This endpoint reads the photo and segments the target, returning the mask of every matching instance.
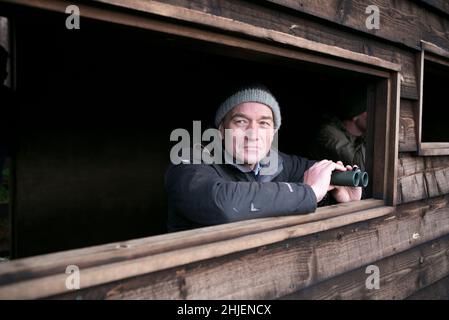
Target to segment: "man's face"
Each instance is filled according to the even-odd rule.
[[[232,156],[245,164],[254,165],[266,156],[270,149],[275,132],[273,114],[270,108],[266,105],[254,102],[245,102],[233,108],[226,116],[220,126],[220,130],[223,136],[227,136],[224,129],[230,129],[228,134],[232,137],[232,146],[230,146],[230,141],[226,140],[225,146],[227,151],[233,155]]]
[[[367,112],[365,111],[356,118],[356,124],[361,131],[366,132],[367,126]]]

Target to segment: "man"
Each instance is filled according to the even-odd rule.
[[[344,162],[357,165],[362,171],[366,171],[365,155],[366,157],[366,148],[365,135],[367,128],[367,103],[366,88],[359,87],[351,91],[343,90],[348,94],[342,94],[336,116],[328,117],[321,126],[318,134],[313,156],[319,158],[327,158],[335,161],[340,160]]]
[[[220,131],[222,138],[226,137],[223,154],[224,164],[190,164],[185,162],[170,166],[166,174],[166,187],[168,196],[169,214],[167,223],[169,232],[225,223],[247,219],[296,214],[301,214],[314,212],[319,202],[330,192],[337,202],[347,202],[361,199],[361,188],[335,187],[330,185],[331,172],[335,170],[345,171],[352,170],[351,166],[343,166],[343,163],[325,160],[317,162],[300,157],[281,153],[272,148],[272,142],[281,125],[281,115],[278,103],[268,89],[260,85],[252,84],[237,89],[221,104],[216,113],[215,124]]]

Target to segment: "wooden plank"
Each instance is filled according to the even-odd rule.
[[[393,47],[385,44],[385,42],[368,39],[352,32],[348,32],[308,18],[304,16],[292,15],[281,10],[277,10],[261,5],[262,2],[244,2],[236,0],[222,1],[218,3],[212,2],[205,0],[167,0],[166,2],[176,5],[229,18],[230,19],[244,22],[294,35],[314,41],[344,48],[351,51],[363,53],[381,58],[401,65],[401,72],[403,77],[401,85],[401,96],[410,99],[417,99],[417,92],[415,74],[415,54],[397,47]]]
[[[446,59],[449,59],[449,50],[446,50],[438,46],[433,43],[427,41],[421,40],[421,44],[422,48],[426,53],[430,53]]]
[[[223,30],[253,37],[257,39],[282,44],[332,57],[360,63],[384,69],[396,71],[400,71],[400,65],[371,56],[354,52],[335,46],[331,46],[269,29],[262,28],[214,15],[158,2],[152,2],[137,0],[96,0],[95,3],[104,3],[116,6],[122,8],[130,9],[180,21],[192,23],[211,28]],[[99,15],[101,11],[91,8],[83,6],[83,10],[80,9],[81,15],[109,21],[113,20],[110,14],[105,17]],[[47,9],[65,12],[65,6],[58,1],[49,0],[39,2],[38,5]],[[189,37],[204,40],[203,32],[196,30],[188,33]],[[27,0],[8,0],[8,2],[25,5],[33,5]],[[183,26],[184,31],[177,28],[175,33],[171,27],[172,33],[187,36],[186,31],[190,28]],[[158,31],[162,31],[154,24],[152,29]],[[132,25],[136,22],[128,21],[120,21]],[[166,27],[162,32],[170,32]],[[219,43],[222,43],[222,41],[214,40]],[[222,35],[222,39],[227,38]],[[214,38],[209,39],[211,42]]]
[[[419,0],[423,3],[429,6],[438,10],[439,10],[439,12],[449,15],[449,2],[448,2],[445,0]]]
[[[421,142],[420,147],[418,154],[422,156],[438,156],[449,155],[449,143],[429,142]]]
[[[396,64],[402,65],[402,71],[401,96],[410,99],[417,99],[415,72],[414,54],[405,50],[389,46],[382,42],[364,38],[357,35],[330,27],[309,19],[273,10],[254,3],[232,0],[216,4],[206,0],[167,0],[166,2],[198,11],[212,13],[233,20],[245,22],[265,28],[275,30],[314,41],[344,48],[351,51],[362,53],[390,61]],[[90,17],[107,21],[142,27],[141,16],[126,15],[130,18],[122,18],[117,22],[116,12],[101,15],[96,11],[97,17],[89,15]],[[51,7],[49,2],[32,2],[21,0],[20,4],[26,4],[48,9],[60,11],[58,6]],[[84,6],[81,14],[89,16]]]
[[[235,240],[234,244],[228,242],[217,247],[201,246],[183,251],[179,250],[162,258],[149,257],[142,259],[131,259],[123,264],[112,263],[92,268],[81,269],[81,286],[84,290],[69,293],[66,297],[97,298],[190,298],[194,299],[209,298],[277,298],[306,287],[414,247],[445,235],[449,233],[449,196],[400,206],[395,214],[334,229],[305,236],[299,234],[299,228],[284,229],[284,235],[268,246],[263,244],[266,237],[273,237],[274,233],[260,234],[252,238],[242,237]],[[55,294],[55,287],[60,286],[58,292],[65,294],[64,282],[65,278],[64,269],[55,274],[42,278],[37,276],[27,282],[16,279],[15,283],[0,287],[0,297],[43,297]],[[196,256],[218,250],[222,251],[232,245],[238,245],[239,249],[229,254],[176,266],[170,269],[161,269],[156,272],[148,271],[162,264],[167,264],[167,260]],[[252,249],[242,245],[252,241],[256,246]],[[125,273],[121,280],[111,280],[120,273]],[[33,274],[33,268],[29,268],[28,272]]]
[[[416,247],[406,251],[375,262],[371,264],[379,269],[379,289],[368,289],[366,285],[367,278],[373,273],[366,273],[368,265],[339,276],[317,284],[281,298],[289,300],[295,299],[304,300],[316,300],[329,299],[338,300],[373,299],[377,300],[384,299],[404,299],[421,289],[438,282],[440,280],[449,275],[449,235],[443,237]]]
[[[304,224],[336,217],[353,212],[376,208],[383,206],[383,200],[367,199],[360,201],[340,204],[319,208],[313,214],[266,218],[249,220],[179,232],[114,243],[43,255],[11,261],[9,265],[4,265],[0,270],[0,284],[12,274],[22,279],[26,278],[30,267],[34,268],[34,275],[47,276],[56,270],[64,269],[67,264],[76,264],[81,260],[85,262],[81,267],[91,267],[111,262],[116,262],[190,247],[257,233],[282,228]],[[61,264],[56,263],[58,260]]]
[[[426,143],[422,143],[421,148],[424,149],[445,149],[449,148],[449,143],[445,143],[429,142],[424,142]]]
[[[387,108],[387,129],[386,162],[387,166],[385,179],[386,181],[386,188],[385,192],[386,204],[394,206],[397,204],[397,167],[398,161],[399,129],[400,107],[400,73],[396,73],[391,76],[389,87],[388,100],[389,105]]]
[[[449,51],[449,20],[431,11],[427,11],[417,4],[407,0],[400,0],[392,2],[388,0],[353,0],[349,2],[334,0],[303,0],[299,2],[294,0],[268,0],[270,2],[327,20],[342,26],[348,27],[358,31],[410,47],[414,49],[419,49],[421,40],[436,42],[437,45]],[[365,22],[368,16],[365,11],[369,5],[374,5],[379,8],[380,18],[380,28],[371,30],[366,27]]]
[[[272,299],[281,297],[317,283],[409,249],[448,234],[449,230],[449,211],[448,206],[449,196],[429,201],[402,206],[397,214],[312,235],[289,240],[211,260],[196,263],[155,273],[106,284],[93,288],[87,288],[61,295],[56,298],[79,299]]]
[[[400,154],[399,158],[398,175],[398,186],[399,190],[398,197],[398,203],[405,203],[438,196],[449,193],[449,157],[445,156],[427,157],[418,157],[407,154]]]
[[[267,245],[311,234],[386,215],[393,211],[393,207],[381,207],[315,222],[236,238],[193,247],[165,252],[140,258],[111,263],[83,270],[81,286],[86,287],[91,287],[102,284],[171,268],[199,261],[210,259]],[[0,299],[15,297],[22,297],[27,299],[47,296],[66,292],[65,281],[66,275],[59,270],[56,274],[23,281],[18,277],[10,273],[3,275],[2,284],[0,288]],[[34,274],[32,267],[27,270],[29,274]],[[15,260],[20,264],[25,264],[21,260]],[[62,262],[56,262],[59,266]]]
[[[449,300],[449,275],[437,282],[418,291],[407,297],[407,300]]]
[[[418,95],[418,109],[415,115],[415,126],[417,127],[416,131],[417,133],[418,153],[421,148],[422,134],[422,110],[423,104],[424,72],[424,59],[425,53],[423,50],[416,56],[417,72]]]
[[[388,117],[388,106],[390,105],[389,98],[389,81],[384,80],[377,83],[375,90],[376,90],[374,104],[374,127],[373,146],[374,150],[373,159],[373,174],[372,172],[373,179],[371,179],[372,191],[373,198],[384,199],[386,187],[387,174],[386,176],[387,168],[387,161]],[[371,112],[373,106],[370,106],[368,112]]]
[[[417,141],[415,129],[415,120],[414,112],[417,108],[416,101],[405,99],[401,99],[400,123],[399,126],[399,152],[417,152]]]
[[[436,156],[449,155],[449,148],[423,148],[419,150],[419,155],[424,156]]]

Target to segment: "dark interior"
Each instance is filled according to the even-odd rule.
[[[307,156],[323,114],[339,110],[336,98],[343,88],[363,89],[373,80],[359,74],[248,52],[229,49],[225,47],[82,18],[80,30],[66,30],[64,14],[20,10],[20,15],[10,14],[15,26],[18,107],[16,116],[17,126],[16,187],[14,211],[15,256],[26,256],[164,233],[167,207],[164,186],[164,173],[169,163],[170,133],[176,128],[192,129],[192,120],[201,120],[204,128],[211,124],[216,107],[230,87],[240,79],[257,80],[265,84],[277,98],[281,106],[283,122],[279,135],[280,151]]]
[[[449,142],[449,128],[447,125],[447,118],[444,116],[447,111],[447,92],[449,80],[449,67],[444,65],[435,63],[431,61],[425,60],[424,69],[423,96],[422,119],[422,142]]]

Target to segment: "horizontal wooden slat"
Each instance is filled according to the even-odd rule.
[[[445,156],[431,157],[420,157],[408,154],[400,154],[398,170],[398,199],[399,203],[405,203],[438,196],[449,193],[449,157]]]
[[[387,45],[383,42],[370,39],[364,39],[359,35],[336,29],[305,17],[279,12],[263,6],[258,3],[254,3],[235,0],[220,2],[219,6],[206,0],[168,0],[163,2],[185,7],[194,10],[224,17],[236,21],[240,21],[264,28],[278,31],[332,46],[337,46],[352,51],[380,58],[402,66],[401,97],[412,99],[418,98],[415,74],[415,58],[414,54],[403,49]],[[101,18],[97,11],[97,19],[137,26],[144,27],[140,16],[125,15],[129,18],[121,18],[119,22],[113,11]],[[47,3],[37,2],[29,2],[29,5],[51,9]],[[82,15],[89,16],[83,6]],[[25,0],[21,0],[22,5],[28,2]],[[52,10],[60,10],[57,6]]]
[[[436,9],[443,13],[447,14],[449,17],[449,2],[446,0],[419,0],[422,2],[426,4],[431,7]]]
[[[367,278],[373,273],[366,273],[367,265],[355,270],[304,289],[282,298],[283,299],[317,300],[326,299],[343,299],[347,300],[362,299],[404,299],[421,289],[438,281],[449,274],[449,235],[443,237],[416,247],[401,253],[375,262],[369,265],[377,266],[379,272],[380,280],[378,289],[368,289],[366,285]]]
[[[287,45],[321,54],[338,58],[370,65],[389,70],[400,71],[400,65],[374,57],[321,43],[311,41],[306,39],[276,31],[259,27],[206,13],[153,1],[129,0],[125,1],[121,0],[96,0],[95,2],[108,4],[123,8],[135,10],[181,21],[193,23],[200,25],[205,26],[249,36],[266,41],[272,41],[280,44]],[[34,3],[27,0],[8,0],[7,2],[18,4],[35,6],[55,11],[65,12],[65,8],[64,3],[52,0],[42,1],[38,3]],[[102,19],[109,18],[111,22],[113,18],[110,14],[107,17],[99,16],[100,10],[92,10],[85,6],[80,12],[82,16],[88,16]],[[201,31],[189,33],[189,37],[200,37]],[[179,35],[185,35],[185,33],[178,29]],[[132,25],[132,21],[127,22]]]
[[[424,156],[436,156],[449,155],[449,143],[445,143],[427,142],[421,142],[420,147],[418,154]]]
[[[420,149],[419,151],[419,155],[424,156],[436,156],[449,155],[449,148],[428,148],[424,149]]]
[[[386,44],[385,42],[377,39],[364,37],[358,33],[351,32],[351,30],[340,28],[312,19],[306,15],[299,15],[292,12],[266,6],[264,2],[243,1],[235,0],[222,1],[217,4],[213,2],[205,0],[164,0],[171,4],[185,7],[195,10],[225,17],[235,20],[260,26],[264,28],[271,29],[294,35],[314,41],[344,48],[351,51],[362,53],[396,63],[401,65],[402,82],[401,83],[401,97],[412,99],[418,99],[415,75],[415,54],[403,48]]]
[[[449,143],[445,143],[429,142],[424,142],[426,143],[422,143],[421,146],[422,149],[445,149],[449,148]]]
[[[430,42],[424,41],[422,40],[421,42],[422,48],[425,52],[429,52],[436,55],[444,58],[449,59],[449,50],[446,50]]]
[[[435,42],[440,47],[449,49],[449,20],[426,9],[409,0],[398,0],[393,2],[389,0],[353,0],[349,1],[327,0],[303,0],[299,1],[291,0],[268,0],[271,2],[308,14],[324,19],[343,26],[347,27],[416,49],[420,49],[420,40],[425,40]],[[374,5],[379,9],[380,17],[380,24],[379,29],[367,29],[365,22],[369,15],[365,11],[369,5]]]
[[[94,288],[87,288],[58,296],[59,298],[104,299],[272,299],[281,297],[317,283],[412,248],[416,246],[449,234],[449,211],[448,207],[449,197],[435,199],[401,206],[396,214],[304,237],[294,238],[268,246],[261,247],[172,269],[105,284]]]
[[[393,207],[381,207],[372,209],[296,226],[269,231],[187,248],[161,253],[139,258],[92,267],[84,270],[81,282],[83,287],[90,287],[105,283],[145,274],[203,260],[210,259],[282,241],[323,231],[366,220],[392,213]],[[0,288],[0,299],[11,297],[36,298],[64,292],[66,275],[59,272],[55,275],[40,277],[41,278],[22,281],[10,273],[2,277],[10,281],[13,280],[19,283],[9,284],[3,280],[3,284]],[[34,274],[32,266],[26,272]],[[16,261],[19,265],[24,263],[20,261]],[[54,261],[60,265],[61,261]]]
[[[26,279],[33,276],[44,276],[59,272],[70,264],[76,264],[80,267],[86,268],[113,262],[123,261],[200,245],[268,231],[322,220],[336,217],[353,212],[375,208],[383,205],[383,200],[368,199],[356,202],[346,203],[320,208],[318,208],[314,214],[255,219],[185,231],[138,239],[55,253],[37,256],[11,261],[7,264],[3,264],[0,268],[0,285],[12,281]],[[30,268],[34,269],[32,274],[28,273]]]
[[[446,277],[431,285],[424,288],[408,297],[407,296],[407,300],[449,300],[449,276]]]

